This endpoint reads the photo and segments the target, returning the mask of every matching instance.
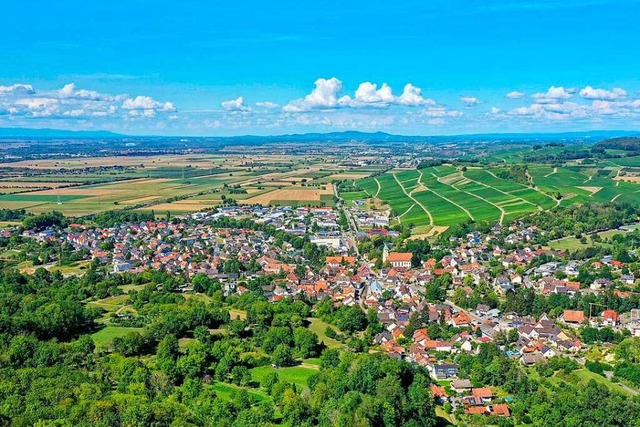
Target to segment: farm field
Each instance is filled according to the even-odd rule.
[[[0,208],[23,209],[36,213],[57,210],[68,216],[81,216],[114,209],[135,209],[182,214],[215,207],[229,199],[248,204],[262,204],[331,206],[333,202],[333,182],[340,180],[358,180],[378,171],[381,167],[341,166],[338,159],[280,155],[243,156],[245,155],[192,155],[91,157],[0,163]]]
[[[419,169],[391,170],[383,175],[356,180],[358,192],[342,193],[341,197],[352,204],[356,200],[379,200],[391,210],[392,224],[412,224],[414,234],[426,234],[437,225],[440,233],[443,228],[469,221],[485,221],[505,224],[530,213],[578,203],[619,201],[640,205],[640,183],[615,179],[620,166],[601,165],[552,167],[533,164],[527,168],[530,186],[504,177],[509,166],[500,166],[488,168],[468,167],[454,167],[449,165]]]

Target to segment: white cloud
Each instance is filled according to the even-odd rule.
[[[379,87],[376,83],[368,82],[360,83],[353,97],[346,95],[341,96],[342,82],[334,77],[329,79],[320,78],[315,81],[315,88],[303,98],[292,101],[283,107],[284,112],[307,112],[313,110],[323,110],[341,108],[387,107],[391,105],[416,106],[436,105],[435,101],[422,96],[421,89],[410,83],[406,84],[400,96],[394,96],[392,89],[388,84],[384,83]]]
[[[149,96],[138,96],[134,98],[128,98],[123,101],[122,108],[129,110],[157,110],[165,112],[172,112],[176,110],[174,104],[170,102],[166,102],[162,103],[155,100]]]
[[[491,114],[498,114],[502,111],[500,109],[496,107],[492,107],[491,112]]]
[[[238,98],[221,102],[221,104],[222,108],[228,111],[250,111],[250,108],[244,104],[244,98],[241,96]]]
[[[536,93],[532,96],[537,103],[552,103],[562,99],[568,99],[572,97],[575,90],[571,89],[566,89],[561,86],[557,87],[552,85],[546,92],[542,93]]]
[[[342,82],[338,79],[333,77],[329,79],[319,78],[314,82],[315,88],[305,98],[292,101],[283,108],[285,112],[302,112],[314,109],[320,109],[335,108],[339,103],[338,94],[342,88]],[[351,100],[347,97],[342,100],[342,104],[346,104]]]
[[[59,101],[53,98],[39,97],[35,97],[31,98],[23,98],[16,100],[13,104],[13,109],[8,110],[15,115],[24,115],[34,117],[50,117],[56,115],[59,111]]]
[[[362,82],[359,86],[355,93],[355,100],[357,103],[368,104],[380,104],[387,105],[394,102],[395,100],[391,87],[385,83],[383,83],[379,90],[377,84],[369,82]]]
[[[581,96],[587,99],[604,100],[613,101],[623,99],[627,97],[627,92],[621,88],[613,88],[612,90],[600,89],[596,89],[590,86],[587,86],[579,92]]]
[[[31,85],[25,84],[15,84],[8,86],[4,86],[0,85],[0,95],[7,94],[23,96],[24,95],[31,95],[35,94],[35,91]]]
[[[93,101],[115,101],[113,100],[121,101],[126,99],[126,96],[122,95],[115,97],[106,94],[102,94],[95,91],[83,90],[76,90],[76,87],[74,83],[68,83],[63,88],[58,91],[58,97],[64,99],[73,99]]]
[[[263,108],[270,109],[276,109],[280,107],[280,105],[276,103],[267,101],[262,101],[264,102],[256,102],[256,106]]]
[[[57,90],[37,91],[30,85],[24,84],[16,84],[9,86],[0,86],[0,109],[4,115],[26,118],[48,118],[81,119],[115,117],[126,118],[130,117],[151,118],[162,112],[174,112],[177,108],[170,102],[159,102],[148,96],[139,96],[132,98],[126,95],[111,95],[89,90],[77,89],[75,83],[70,83]]]
[[[460,101],[468,107],[471,107],[476,105],[480,102],[479,101],[476,97],[465,96],[467,97],[464,97],[460,98]]]
[[[504,96],[507,98],[514,99],[518,99],[524,97],[525,95],[524,93],[517,91],[511,91]]]
[[[399,104],[409,106],[436,105],[436,103],[433,99],[425,98],[421,95],[422,90],[415,86],[408,82],[405,86],[402,94],[398,97],[396,102]]]

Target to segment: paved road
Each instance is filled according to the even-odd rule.
[[[447,304],[451,306],[458,311],[463,311],[470,315],[473,321],[477,322],[479,324],[483,323],[483,319],[476,315],[473,311],[465,309],[462,308],[456,305],[452,302],[448,300],[445,300],[445,304]]]

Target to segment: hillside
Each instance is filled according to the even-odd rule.
[[[613,149],[629,151],[640,151],[640,137],[633,137],[625,137],[613,138],[601,141],[593,146],[596,148],[609,149]]]

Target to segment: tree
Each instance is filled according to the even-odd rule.
[[[271,358],[274,365],[279,366],[288,366],[292,364],[294,360],[290,347],[283,344],[279,344],[275,349],[272,354]]]
[[[317,355],[318,342],[318,338],[316,334],[303,327],[299,327],[294,330],[294,340],[296,352],[301,358],[306,358],[313,357]]]

